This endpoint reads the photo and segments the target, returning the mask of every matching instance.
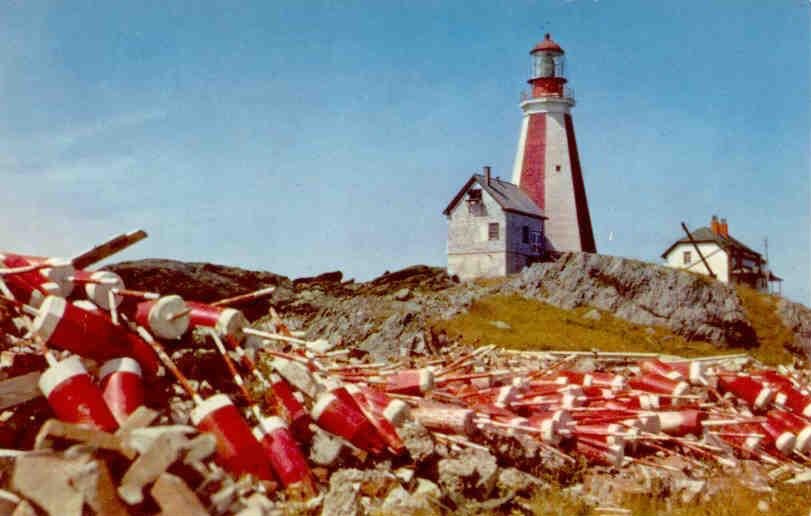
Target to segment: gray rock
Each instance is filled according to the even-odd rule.
[[[417,493],[411,494],[402,487],[398,486],[389,492],[382,505],[382,508],[385,514],[412,515],[432,514],[435,513],[434,500],[436,500]]]
[[[363,479],[363,472],[358,470],[351,469],[336,471],[330,478],[329,489],[324,499],[321,516],[350,516],[359,514],[358,495],[360,483]]]
[[[413,419],[409,418],[397,428],[397,432],[408,452],[414,461],[418,463],[426,460],[435,453],[435,443],[429,432],[420,423]]]
[[[475,449],[466,449],[456,457],[440,460],[438,466],[439,484],[446,495],[457,504],[464,502],[466,498],[476,498],[481,500],[489,497],[495,486],[498,474],[498,468],[495,457],[488,452]]]
[[[344,440],[338,437],[328,433],[316,427],[310,449],[309,457],[312,462],[319,465],[330,467],[335,465],[341,457],[342,453],[346,446]]]
[[[411,290],[407,288],[403,288],[393,293],[393,298],[398,301],[405,301],[411,298]]]
[[[526,494],[535,489],[545,487],[547,484],[533,475],[524,472],[515,468],[505,468],[500,471],[498,476],[497,485],[502,494],[509,493],[513,495],[520,494]]]
[[[793,345],[795,349],[803,352],[807,355],[811,355],[811,309],[801,304],[792,302],[781,297],[777,302],[776,311],[783,324],[793,332],[795,336]]]
[[[333,473],[330,478],[329,489],[324,499],[321,516],[342,516],[360,514],[360,495],[364,495],[363,498],[378,499],[385,499],[387,495],[397,483],[396,477],[387,472],[375,470],[342,469]]]
[[[710,341],[730,346],[750,346],[756,343],[755,334],[734,288],[709,278],[686,272],[629,259],[586,253],[564,253],[554,262],[535,264],[504,284],[498,291],[503,294],[516,294],[545,302],[564,309],[571,309],[582,306],[591,306],[637,324],[666,326],[675,333],[689,339]]]

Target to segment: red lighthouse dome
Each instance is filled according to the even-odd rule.
[[[537,52],[545,51],[556,52],[560,54],[564,54],[564,50],[552,39],[550,34],[546,33],[543,41],[537,44],[530,52],[531,55]]]
[[[565,77],[565,66],[564,51],[552,38],[548,32],[544,39],[530,51],[531,59],[531,76],[528,82],[532,85],[532,97],[551,96],[563,96],[564,85],[567,81]]]

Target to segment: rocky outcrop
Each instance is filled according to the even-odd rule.
[[[431,344],[426,330],[432,320],[451,318],[467,310],[475,300],[491,294],[520,295],[566,309],[590,306],[637,324],[662,326],[685,338],[713,342],[721,346],[751,346],[757,343],[755,333],[735,289],[703,276],[629,259],[586,253],[564,253],[555,261],[537,264],[500,284],[485,286],[472,282],[460,284],[443,269],[419,265],[386,274],[367,282],[346,281],[340,271],[292,280],[277,274],[202,263],[187,263],[168,260],[146,260],[116,264],[108,267],[122,276],[129,288],[179,294],[190,299],[209,301],[244,293],[267,286],[276,286],[276,292],[268,299],[239,305],[251,320],[266,315],[270,305],[276,307],[293,329],[307,329],[309,338],[343,339],[381,359],[424,349]],[[795,333],[795,350],[811,351],[811,310],[799,304],[780,299],[776,309],[784,324]],[[595,320],[601,315],[595,311],[585,315]]]
[[[589,306],[610,312],[618,317],[637,324],[665,326],[684,338],[714,342],[730,346],[751,346],[756,344],[755,332],[747,319],[746,313],[734,289],[726,285],[703,276],[624,258],[586,253],[564,253],[559,259],[553,262],[535,264],[507,282],[499,291],[505,294],[517,294],[542,301],[564,309]]]
[[[811,309],[801,304],[781,298],[777,301],[776,312],[784,325],[793,332],[795,337],[793,345],[796,351],[800,351],[811,356]]]
[[[121,276],[128,288],[166,294],[177,294],[187,299],[210,302],[260,289],[265,287],[290,285],[291,281],[287,277],[269,272],[248,270],[234,267],[204,263],[186,262],[164,259],[148,259],[117,263],[105,267]],[[252,303],[248,306],[241,306],[250,318],[258,317],[267,313],[271,299]]]

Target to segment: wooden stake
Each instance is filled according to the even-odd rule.
[[[78,269],[83,269],[125,249],[147,237],[147,233],[142,230],[137,230],[129,233],[116,236],[104,243],[96,246],[89,250],[73,258],[72,261],[73,266]]]
[[[183,374],[169,356],[164,349],[153,337],[147,330],[139,326],[136,332],[153,348],[160,359],[166,367],[176,378],[182,387],[193,400],[197,404],[202,403],[202,399],[192,386],[188,379]]]
[[[192,308],[187,308],[183,310],[174,314],[168,315],[166,317],[167,320],[172,321],[179,319],[188,315],[192,312]]]
[[[108,302],[110,311],[111,319],[114,325],[119,325],[119,321],[117,308],[116,303],[115,295],[111,290],[107,292],[108,298]]]
[[[160,294],[151,292],[147,292],[127,289],[114,288],[110,290],[117,295],[141,298],[147,300],[156,300],[160,298]]]
[[[244,301],[261,299],[262,297],[266,297],[270,295],[275,291],[276,287],[275,286],[257,290],[252,292],[223,299],[210,303],[210,306],[226,306],[240,303]]]

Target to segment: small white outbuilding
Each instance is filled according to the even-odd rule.
[[[448,238],[447,243],[448,273],[465,280],[481,277],[497,277],[518,272],[523,268],[541,259],[545,248],[544,229],[545,214],[522,189],[512,183],[491,176],[489,167],[485,167],[482,175],[474,174],[459,191],[443,211],[448,221]]]

